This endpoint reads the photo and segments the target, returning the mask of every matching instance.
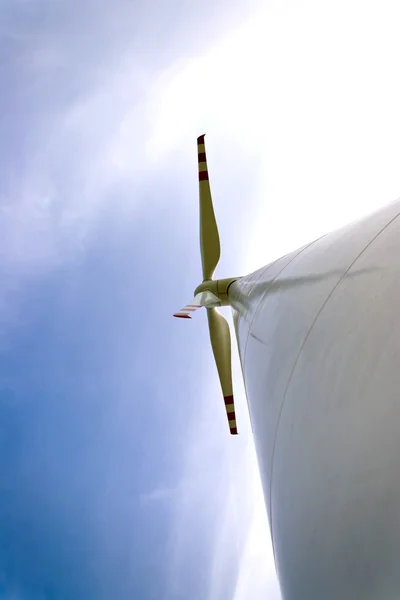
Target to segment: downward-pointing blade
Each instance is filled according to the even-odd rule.
[[[211,343],[218,372],[225,403],[226,411],[231,434],[237,434],[236,418],[233,394],[231,362],[231,340],[229,326],[225,318],[221,315],[217,309],[213,308],[207,310]]]
[[[198,156],[199,182],[200,221],[200,246],[202,262],[203,276],[203,280],[212,279],[213,274],[220,258],[220,241],[213,206],[209,180],[204,137],[204,135],[197,138]]]

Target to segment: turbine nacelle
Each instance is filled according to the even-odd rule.
[[[229,278],[213,280],[212,279],[203,281],[195,290],[194,293],[195,296],[203,292],[210,292],[216,297],[218,297],[221,306],[226,306],[230,305],[228,294],[229,286],[235,281],[239,279],[239,276],[234,278]],[[205,304],[201,306],[206,306]]]

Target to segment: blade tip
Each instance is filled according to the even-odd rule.
[[[205,134],[200,135],[197,139],[197,144],[199,145],[204,144],[204,142]]]
[[[229,394],[231,395],[224,396],[224,401],[227,412],[228,421],[231,435],[238,435],[236,423],[236,417],[234,405],[234,398],[233,394]]]
[[[184,314],[175,313],[174,312],[173,317],[180,318],[184,318],[191,319],[192,317],[188,315]]]

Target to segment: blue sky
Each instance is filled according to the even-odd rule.
[[[233,600],[280,600],[237,354],[232,357],[240,437],[229,436],[203,313],[188,323],[170,316],[190,299],[199,279],[196,137],[206,131],[210,174],[222,242],[221,277],[247,273],[331,229],[398,197],[399,113],[397,1],[340,0],[328,6],[316,0],[253,2],[160,2],[97,1],[3,0],[0,10],[0,394],[0,597],[9,600],[141,598]]]
[[[144,10],[129,2],[37,2],[2,3],[0,25],[1,82],[0,131],[2,140],[0,198],[2,248],[0,254],[1,295],[0,310],[0,480],[0,597],[12,600],[115,598],[232,598],[235,592],[239,563],[252,515],[251,504],[241,487],[255,475],[247,472],[239,454],[251,455],[248,437],[231,446],[203,322],[193,323],[190,333],[171,317],[195,286],[199,273],[195,131],[184,143],[189,152],[183,170],[174,155],[149,159],[145,143],[154,132],[154,107],[159,95],[149,93],[156,77],[182,56],[191,56],[232,24],[239,23],[245,12],[232,2],[215,9],[213,3],[187,7],[184,2],[148,4]],[[205,383],[209,372],[213,372],[212,387]]]

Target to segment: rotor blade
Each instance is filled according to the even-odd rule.
[[[197,138],[198,154],[199,184],[200,218],[200,246],[202,262],[203,276],[203,280],[207,280],[211,279],[220,258],[220,241],[213,206],[208,173],[204,135]]]
[[[181,318],[192,318],[191,313],[198,309],[202,307],[202,305],[200,304],[194,304],[194,300],[193,303],[185,305],[179,312],[173,314],[174,317]]]
[[[237,430],[233,391],[231,365],[231,340],[229,326],[225,318],[221,315],[217,309],[213,308],[207,310],[211,342],[223,394],[227,416],[231,434],[238,434]]]
[[[211,292],[206,290],[196,295],[191,303],[186,305],[178,312],[173,315],[174,317],[183,318],[191,318],[190,314],[199,308],[204,307],[208,307],[210,308],[221,305],[221,302],[219,298]]]

